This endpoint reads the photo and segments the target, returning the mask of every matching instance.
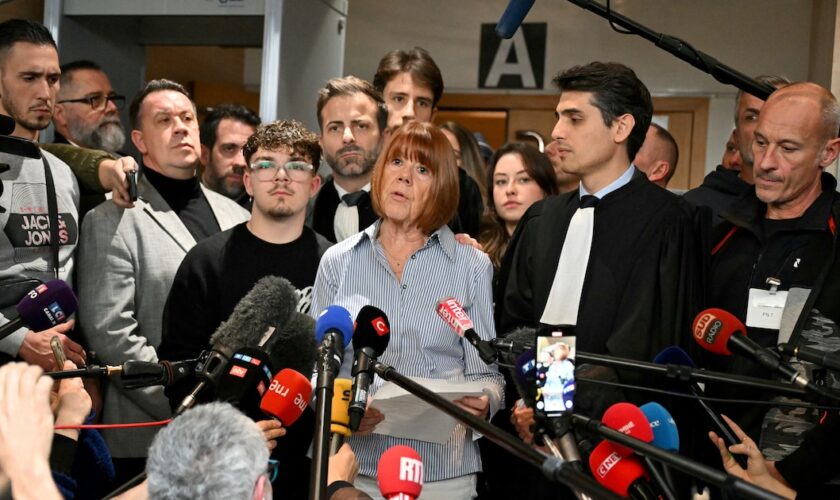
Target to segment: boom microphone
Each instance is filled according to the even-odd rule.
[[[357,431],[367,406],[368,391],[373,377],[372,364],[384,351],[389,343],[390,335],[390,325],[387,317],[384,312],[373,306],[367,305],[362,308],[357,316],[352,340],[354,348],[354,359],[351,374],[353,378],[352,387],[352,398],[349,405],[349,431]]]
[[[693,325],[694,338],[700,346],[709,351],[721,355],[731,355],[733,350],[741,355],[748,357],[765,368],[778,373],[790,382],[803,388],[822,394],[822,390],[813,384],[804,376],[791,366],[782,362],[779,354],[761,346],[746,336],[746,328],[740,320],[729,312],[713,308],[702,311],[695,319]]]
[[[195,404],[199,395],[207,385],[215,386],[222,375],[233,353],[241,348],[265,344],[275,330],[275,325],[283,325],[294,310],[297,300],[294,287],[285,279],[273,276],[268,276],[259,280],[234,308],[229,318],[221,324],[210,338],[212,349],[203,353],[196,366],[196,375],[200,381],[190,394],[186,396],[174,413],[178,415]]]
[[[35,332],[46,330],[68,320],[71,315],[75,313],[78,306],[77,298],[67,283],[61,280],[54,280],[38,285],[24,296],[15,307],[17,315],[8,322],[0,327],[0,339],[5,338],[22,327],[26,327]]]
[[[120,367],[120,381],[123,388],[132,389],[154,386],[169,386],[183,379],[194,375],[196,360],[189,360],[172,362],[163,360],[156,363],[134,360],[127,361]]]
[[[421,457],[414,449],[403,445],[396,445],[385,451],[378,462],[377,477],[380,491],[386,500],[414,500],[420,495],[423,484],[423,465]]]
[[[260,409],[267,415],[279,420],[284,427],[288,428],[297,421],[304,411],[311,399],[312,387],[309,379],[301,373],[289,368],[285,368],[275,375],[270,384],[260,403]]]
[[[495,28],[495,32],[501,37],[507,39],[511,38],[515,33],[532,7],[535,0],[511,0],[501,17]]]
[[[817,349],[799,346],[795,346],[787,343],[777,345],[777,349],[781,352],[797,359],[808,362],[833,370],[840,370],[840,354],[837,352],[830,352],[822,351]]]
[[[464,338],[477,349],[481,360],[488,364],[495,362],[498,356],[496,350],[491,346],[489,342],[485,341],[475,332],[473,323],[460,304],[455,298],[451,297],[438,302],[437,309],[438,315],[460,336]]]

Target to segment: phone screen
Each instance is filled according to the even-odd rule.
[[[565,335],[563,331],[539,331],[537,338],[535,368],[536,400],[536,409],[549,417],[558,416],[565,412],[571,412],[574,407],[575,379],[575,336]]]

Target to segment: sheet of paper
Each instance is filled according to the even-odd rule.
[[[447,442],[454,431],[458,421],[401,388],[390,382],[386,382],[376,393],[370,405],[384,414],[385,420],[378,424],[374,432],[380,434],[425,441],[441,444]],[[486,385],[481,382],[470,382],[456,383],[438,379],[412,378],[412,380],[448,400],[453,401],[465,396],[483,396]]]

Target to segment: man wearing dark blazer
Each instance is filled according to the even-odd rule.
[[[319,125],[321,129],[320,142],[325,161],[332,170],[332,177],[324,183],[316,198],[311,216],[311,224],[314,230],[334,242],[338,242],[366,228],[378,218],[371,205],[369,193],[371,173],[381,148],[386,113],[381,95],[370,83],[353,76],[330,80],[319,92],[317,111]]]
[[[129,360],[158,361],[156,350],[161,340],[163,306],[176,272],[186,253],[200,240],[246,220],[249,214],[233,201],[202,186],[195,175],[200,153],[199,129],[194,104],[180,84],[166,80],[155,80],[148,83],[131,103],[132,141],[142,155],[143,176],[138,180],[138,198],[133,209],[123,209],[108,200],[90,211],[83,223],[78,270],[79,319],[85,339],[103,364],[119,365]],[[127,391],[113,378],[106,394],[102,416],[104,423],[125,423],[163,420],[169,416],[169,407],[161,386]],[[120,483],[143,471],[148,449],[158,427],[105,431],[103,435],[111,450]]]

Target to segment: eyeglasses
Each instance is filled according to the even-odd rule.
[[[266,472],[272,484],[276,479],[278,475],[279,461],[274,459],[269,459],[267,468]]]
[[[268,181],[274,179],[277,175],[278,171],[282,168],[290,180],[297,182],[305,182],[314,168],[312,165],[303,161],[291,161],[283,165],[270,160],[261,160],[250,164],[250,169],[253,171],[256,178],[261,181]]]
[[[117,109],[123,109],[125,102],[125,96],[115,94],[106,96],[99,94],[93,96],[76,99],[73,99],[58,101],[59,104],[68,103],[88,103],[93,110],[104,110],[107,106],[107,102],[109,101],[113,102]]]

